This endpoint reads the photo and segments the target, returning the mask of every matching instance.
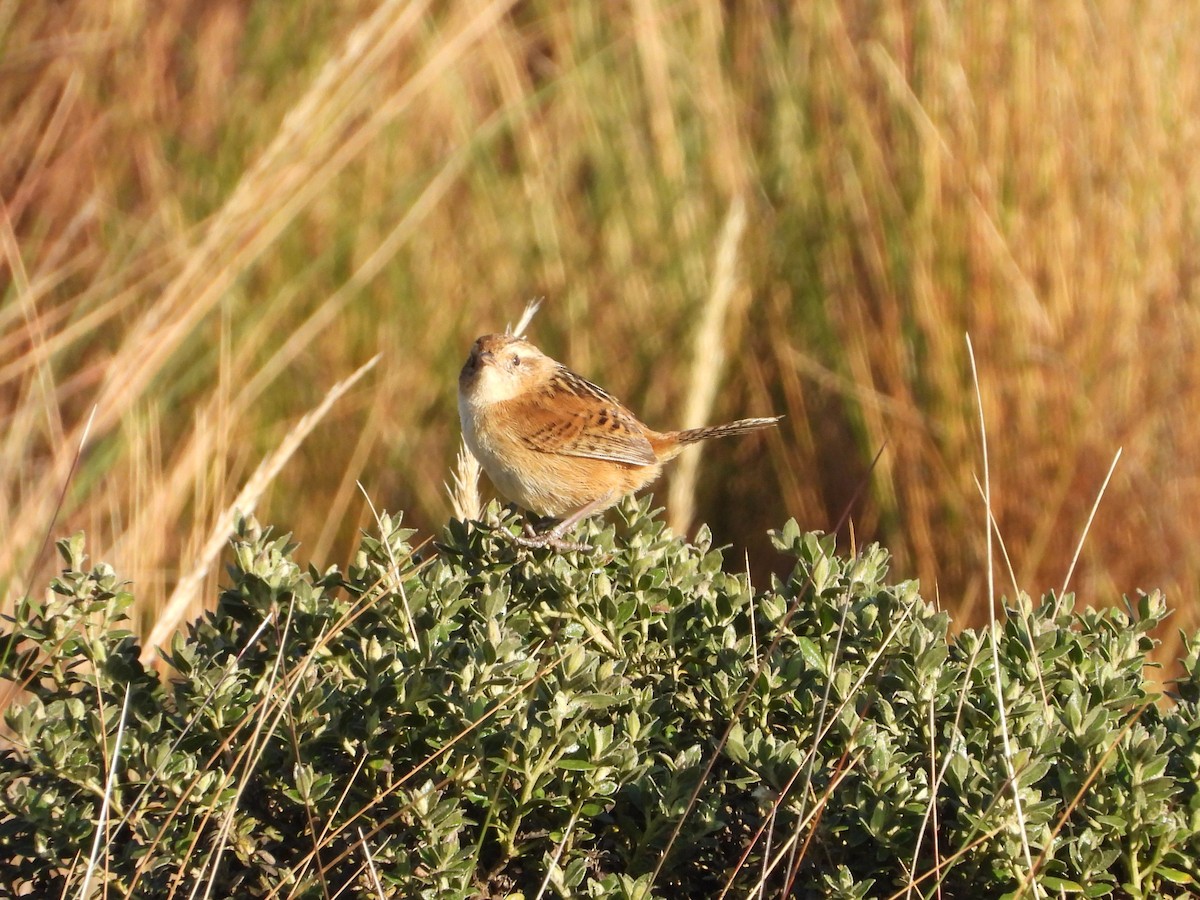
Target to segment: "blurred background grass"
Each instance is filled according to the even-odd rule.
[[[1165,2],[961,3],[833,0],[719,3],[702,0],[270,3],[247,0],[173,0],[161,4],[0,2],[0,577],[7,607],[57,566],[41,546],[90,413],[96,416],[53,534],[86,528],[91,552],[133,580],[145,629],[250,473],[333,384],[378,351],[384,359],[325,419],[261,498],[259,518],[291,530],[315,564],[342,563],[372,516],[356,486],[429,534],[450,514],[445,486],[457,447],[456,375],[472,338],[515,321],[526,298],[547,298],[530,336],[663,429],[698,411],[711,421],[786,412],[779,434],[709,446],[694,485],[695,515],[761,572],[776,564],[761,533],[794,515],[806,528],[830,529],[866,478],[852,521],[857,540],[881,539],[895,555],[894,577],[920,576],[926,593],[971,621],[983,614],[986,551],[978,427],[964,333],[974,340],[987,422],[995,515],[1022,589],[1060,588],[1114,453],[1125,448],[1071,582],[1089,604],[1153,586],[1168,590],[1180,628],[1195,628],[1200,506],[1197,247],[1200,236],[1200,6]]]

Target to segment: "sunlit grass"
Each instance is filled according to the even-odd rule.
[[[372,515],[359,489],[429,532],[452,512],[445,488],[458,444],[454,378],[471,339],[515,319],[528,297],[547,298],[530,335],[661,427],[678,427],[689,407],[721,419],[785,412],[779,434],[708,448],[694,481],[695,516],[738,545],[793,515],[810,527],[832,527],[865,477],[871,486],[852,517],[858,537],[879,537],[896,555],[896,567],[969,616],[986,597],[984,512],[974,484],[981,467],[964,333],[973,337],[989,434],[993,508],[1020,586],[1034,593],[1060,585],[1114,453],[1124,451],[1085,543],[1072,583],[1089,603],[1161,586],[1181,609],[1174,625],[1195,627],[1190,600],[1200,586],[1196,347],[1200,322],[1193,258],[1200,228],[1198,11],[1185,6],[1063,3],[1052,7],[802,4],[637,1],[625,9],[538,0],[531,3],[186,4],[175,16],[141,16],[125,5],[43,4],[0,18],[0,288],[0,577],[7,604],[43,583],[54,560],[36,555],[46,536],[86,528],[93,551],[137,582],[144,628],[200,557],[215,523],[258,465],[329,388],[379,351],[378,370],[334,407],[263,496],[258,516],[290,529],[316,563],[341,562]],[[721,269],[722,229],[739,197],[747,213],[732,269]],[[725,328],[702,330],[720,279],[732,279]],[[53,514],[92,407],[96,424],[56,521]],[[701,375],[715,333],[725,365],[715,393]],[[772,565],[767,546],[749,543],[757,570]]]

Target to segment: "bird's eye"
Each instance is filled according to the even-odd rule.
[[[510,355],[509,360],[510,368],[515,368],[520,366],[521,362],[521,358],[519,354],[514,353]]]

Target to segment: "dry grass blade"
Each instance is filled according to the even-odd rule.
[[[13,279],[15,291],[26,325],[26,331],[32,345],[33,355],[39,362],[35,375],[35,379],[41,408],[45,411],[52,442],[60,446],[63,442],[63,427],[58,404],[52,402],[57,390],[54,380],[54,374],[44,350],[47,338],[35,305],[35,298],[21,255],[16,234],[13,229],[7,206],[0,197],[0,247]]]
[[[96,414],[96,407],[93,406],[80,435],[78,443],[68,471],[61,488],[51,517],[46,526],[40,546],[30,562],[30,572],[35,569],[46,548],[50,541],[68,489],[72,478],[78,467],[84,448],[87,443]],[[25,596],[27,597],[32,580],[32,574],[26,578]]]
[[[913,883],[918,885],[940,873],[942,873],[958,860],[969,854],[977,847],[981,846],[1005,829],[1002,825],[996,827],[982,834],[940,862],[939,868],[929,870],[916,878]],[[906,895],[912,888],[906,887],[886,896],[886,900],[898,900]]]
[[[987,605],[990,617],[989,640],[992,656],[995,694],[1007,777],[1012,790],[1013,801],[1022,848],[1028,871],[1033,872],[1033,862],[1017,776],[1013,760],[1013,753],[1003,692],[999,654],[999,626],[996,620],[992,505],[986,422],[974,352],[969,333],[965,337],[976,398],[983,465],[983,479],[985,502],[987,563]],[[1039,893],[1035,886],[1035,897]]]
[[[1123,453],[1123,448],[1118,448],[1095,500],[1077,544],[1076,549],[1062,584],[1060,595],[1065,595],[1074,572],[1088,534],[1090,530],[1100,503],[1107,489],[1117,465]]]
[[[806,810],[773,856],[768,852],[769,848],[764,849],[763,867],[754,890],[764,894],[766,887],[766,881],[784,861],[785,853],[790,857],[787,862],[788,879],[781,896],[791,896],[797,869],[803,858],[800,836],[807,831],[807,835],[804,841],[805,848],[814,835],[815,826],[833,795],[844,780],[855,771],[865,754],[865,750],[852,757],[844,757],[841,766],[834,771],[828,783],[810,810]],[[779,809],[786,792],[782,792],[772,807],[772,816]],[[724,898],[732,887],[732,877],[726,884],[719,897]],[[755,834],[755,841],[763,832],[761,828],[759,834]],[[746,853],[754,846],[752,841],[751,846],[746,848]]]
[[[132,686],[127,685],[116,737],[114,743],[102,802],[96,826],[96,832],[85,875],[78,894],[79,900],[88,900],[98,860],[101,841],[105,834],[113,787],[116,781],[117,771],[128,710]]]
[[[562,837],[557,843],[554,851],[547,863],[545,875],[533,900],[540,900],[544,896],[557,869],[563,852],[572,834],[580,816],[581,807],[577,806],[573,811],[567,825],[563,830]]]
[[[724,336],[727,332],[729,313],[738,282],[739,251],[747,220],[745,201],[739,193],[730,204],[718,242],[711,288],[695,333],[690,383],[680,429],[694,429],[710,423],[726,359]],[[667,506],[670,527],[678,533],[685,533],[694,520],[701,445],[695,444],[681,452],[670,481]]]
[[[483,503],[479,489],[479,481],[482,470],[479,463],[463,441],[457,454],[456,465],[452,474],[453,486],[446,485],[447,491],[450,497],[455,517],[461,521],[478,520],[482,514]]]
[[[933,821],[933,851],[935,863],[933,871],[939,879],[947,866],[940,858],[941,851],[938,840],[937,801],[940,787],[952,762],[954,751],[954,737],[961,734],[960,728],[962,716],[971,682],[971,677],[983,645],[977,644],[968,661],[957,703],[954,719],[950,731],[951,739],[941,766],[931,779],[929,800],[913,851],[909,882],[905,897],[908,900],[918,885],[914,875],[929,822]],[[934,765],[933,742],[936,733],[931,697],[930,727],[929,732],[931,745],[930,766]]]
[[[303,683],[301,675],[309,666],[313,658],[311,653],[304,657],[299,670],[283,700],[279,704],[268,726],[269,707],[263,705],[254,727],[237,761],[245,761],[245,768],[236,788],[234,801],[228,804],[226,813],[218,828],[218,839],[210,857],[201,868],[201,872],[208,872],[208,878],[197,878],[190,897],[195,897],[199,889],[203,884],[205,900],[209,898],[214,885],[217,881],[216,874],[227,845],[239,804],[237,800],[250,782],[250,775],[257,765],[263,744],[274,735],[289,708],[291,699]],[[291,622],[290,608],[279,639],[279,647],[268,680],[266,696],[271,696],[278,680],[282,663],[285,656],[284,650]],[[237,770],[236,766],[231,766],[226,776],[226,785]],[[188,866],[185,859],[183,866]]]
[[[386,586],[400,598],[405,620],[409,634],[415,645],[419,643],[419,639],[405,592],[399,576],[400,562],[396,559],[391,544],[384,532],[383,521],[373,502],[360,482],[359,488],[367,502],[383,540],[383,545],[386,549],[391,564],[386,576],[392,582]]]
[[[1023,593],[1015,572],[1004,536],[1001,532],[999,524],[992,513],[991,518],[993,533],[1001,551],[1014,593],[1014,598],[1021,598]],[[1031,660],[1038,683],[1040,695],[1043,702],[1043,713],[1048,723],[1052,719],[1053,713],[1043,674],[1043,664],[1039,655],[1031,651]],[[1034,640],[1031,622],[1023,603],[1017,603],[1025,630],[1030,642],[1030,648],[1032,651]],[[981,499],[986,507],[987,501],[983,487],[976,476],[974,482]]]
[[[193,568],[180,580],[152,629],[140,655],[144,665],[154,660],[157,647],[166,641],[178,626],[208,572],[224,547],[238,516],[251,514],[263,493],[299,446],[339,399],[379,361],[381,355],[376,355],[347,378],[334,385],[319,405],[299,420],[272,454],[261,463],[236,498],[219,517]]]
[[[822,793],[810,809],[801,808],[791,834],[792,839],[785,843],[773,863],[770,848],[770,838],[778,811],[790,794],[795,784],[806,771],[806,766],[798,766],[773,799],[769,814],[746,843],[738,860],[729,870],[725,883],[716,900],[724,900],[734,888],[736,878],[760,839],[766,838],[757,890],[765,891],[767,879],[777,866],[783,852],[799,845],[799,835],[808,829],[805,845],[813,838],[815,824],[839,785],[854,771],[863,754],[851,758],[848,752],[838,762]],[[811,780],[806,777],[805,792],[811,789]],[[794,861],[789,863],[789,869],[794,867]]]
[[[505,329],[510,333],[518,337],[523,337],[531,324],[533,319],[539,310],[542,304],[543,300],[539,298],[527,302],[521,316],[515,325]]]
[[[384,890],[371,854],[370,848],[360,826],[357,830],[360,844],[363,850],[366,865],[369,871],[372,881],[373,887],[378,897],[382,899],[387,896]]]

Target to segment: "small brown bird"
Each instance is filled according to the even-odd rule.
[[[464,440],[501,494],[518,505],[544,516],[564,519],[545,534],[517,538],[524,545],[576,549],[580,546],[564,542],[561,536],[576,523],[657,479],[665,462],[682,452],[683,446],[710,438],[743,433],[775,425],[780,417],[743,419],[725,425],[660,433],[647,427],[617,399],[549,357],[527,341],[508,334],[488,334],[477,339],[459,376],[458,404]]]

